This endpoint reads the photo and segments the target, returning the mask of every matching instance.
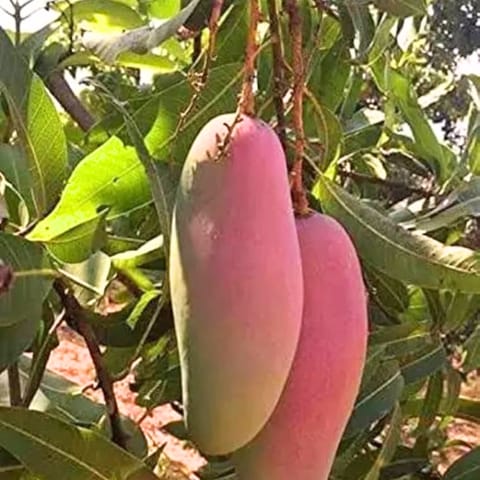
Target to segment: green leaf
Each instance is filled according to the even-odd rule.
[[[375,376],[362,389],[355,405],[353,412],[346,429],[345,438],[349,438],[356,433],[368,428],[373,422],[379,420],[390,412],[400,397],[404,386],[404,381],[396,361],[388,361],[383,363]]]
[[[365,264],[364,269],[372,300],[379,305],[385,312],[394,317],[408,309],[409,304],[408,291],[406,287],[403,283],[386,276]]]
[[[402,413],[398,403],[393,412],[389,424],[388,431],[385,436],[382,447],[378,455],[372,468],[365,477],[365,480],[379,480],[381,471],[393,458],[396,450],[401,440],[402,428]]]
[[[384,273],[403,282],[437,290],[444,289],[475,293],[480,291],[480,268],[479,257],[474,251],[460,247],[447,246],[426,236],[411,234],[374,209],[369,207],[323,176],[314,189],[315,196],[320,199],[323,209],[342,223],[352,237],[361,257],[368,263]]]
[[[340,39],[334,47],[330,49],[320,65],[320,75],[315,76],[309,88],[315,95],[321,104],[334,113],[344,99],[345,87],[351,71],[351,66],[344,41]]]
[[[36,475],[48,478],[56,478],[59,472],[70,480],[84,480],[88,478],[92,480],[153,480],[158,478],[150,471],[136,458],[110,442],[100,435],[82,428],[76,428],[52,416],[40,412],[16,408],[10,408],[0,407],[0,444]]]
[[[443,393],[443,376],[442,372],[437,372],[429,379],[426,393],[417,429],[417,434],[421,435],[417,442],[421,439],[422,436],[427,435],[428,430],[433,424],[439,411]]]
[[[173,72],[178,69],[177,63],[173,61],[168,57],[149,53],[141,55],[133,52],[124,52],[119,55],[117,62],[119,65],[130,68],[136,68],[153,72],[157,74],[164,74]]]
[[[135,122],[124,107],[119,102],[114,101],[115,108],[120,111],[124,119],[128,133],[146,173],[149,183],[157,216],[163,236],[163,240],[164,258],[168,261],[170,238],[170,232],[171,218],[167,192],[163,181],[159,171],[144,142],[142,135]],[[164,282],[164,291],[168,291],[168,287],[165,288],[166,279]]]
[[[306,101],[304,110],[305,126],[305,130],[310,139],[310,143],[316,143],[321,146],[321,153],[319,163],[319,167],[324,172],[328,167],[336,158],[338,154],[343,133],[342,128],[336,116],[327,108],[322,105],[313,97],[309,97]],[[315,151],[314,155],[319,155]]]
[[[109,210],[106,208],[95,217],[82,224],[75,225],[69,230],[55,237],[39,239],[32,234],[27,237],[31,240],[40,241],[48,248],[51,255],[61,262],[70,263],[79,263],[84,261],[105,245],[107,237],[106,232],[106,218]]]
[[[82,393],[82,387],[47,369],[43,374],[42,381],[29,408],[38,411],[48,413],[62,420],[97,429],[102,435],[111,436],[108,426],[99,429],[97,427],[105,417],[105,406],[90,399]],[[125,416],[121,416],[122,427],[126,438],[126,446],[129,452],[142,459],[146,454],[148,449],[146,439],[138,425],[132,420]],[[31,359],[23,355],[18,360],[21,384],[24,389],[28,379],[32,364]],[[6,372],[0,375],[0,405],[9,407],[8,382]]]
[[[66,139],[58,113],[41,80],[34,75],[31,86],[28,100],[27,129],[30,163],[36,163],[31,172],[36,200],[40,206],[39,210],[43,213],[55,204],[63,187],[67,169],[67,146]]]
[[[12,365],[25,350],[30,347],[35,338],[41,319],[41,309],[36,312],[32,312],[27,318],[9,326],[4,327],[0,327],[0,373]]]
[[[11,267],[14,277],[13,285],[0,295],[0,327],[11,326],[30,317],[40,317],[42,304],[51,286],[52,279],[47,277],[39,271],[48,266],[44,250],[41,247],[19,237],[4,233],[0,233],[0,259],[4,265]]]
[[[4,32],[0,28],[0,64],[9,65],[0,69],[0,90],[5,94],[12,118],[23,148],[27,156],[36,210],[39,215],[44,213],[53,206],[60,193],[66,173],[67,160],[66,140],[60,120],[52,101],[46,92],[42,82],[38,77],[30,72],[22,56],[17,52]]]
[[[134,329],[140,319],[142,314],[151,301],[155,300],[159,297],[161,292],[153,290],[143,294],[140,298],[126,321],[127,325]]]
[[[19,147],[14,147],[8,144],[0,144],[0,171],[5,177],[15,188],[21,196],[30,211],[34,212],[34,206],[32,193],[32,181],[28,167],[27,158]]]
[[[353,1],[349,1],[345,3],[351,17],[359,38],[359,44],[358,48],[359,52],[359,57],[362,58],[368,49],[373,39],[375,31],[375,25],[369,10],[369,6],[363,2]]]
[[[32,78],[32,74],[26,61],[16,50],[5,31],[0,27],[0,89],[6,96],[11,108],[15,109],[12,113],[18,117],[25,118],[28,93],[30,89],[30,85]]]
[[[343,155],[350,154],[364,148],[370,148],[376,145],[382,133],[382,125],[385,119],[384,113],[378,110],[364,108],[359,110],[349,119],[345,122],[344,129],[345,136],[344,141]]]
[[[107,218],[111,219],[150,202],[151,198],[143,169],[136,156],[134,148],[125,146],[116,136],[112,138],[81,161],[74,170],[64,190],[60,201],[55,208],[46,218],[39,222],[29,236],[30,240],[49,243],[70,234],[81,225],[87,224],[90,228],[98,223],[100,213],[108,209]],[[91,245],[92,240],[84,237],[84,241]],[[94,234],[97,230],[91,228],[90,232]]]
[[[83,262],[74,264],[67,264],[62,266],[61,273],[71,279],[74,284],[72,291],[78,301],[81,305],[87,305],[103,296],[105,292],[113,274],[111,267],[112,263],[110,257],[101,251],[98,251]]]
[[[438,174],[445,180],[447,175],[445,170],[448,166],[444,157],[444,152],[430,124],[422,107],[419,105],[417,97],[408,78],[407,78],[398,71],[388,68],[387,71],[387,84],[388,94],[391,95],[395,103],[402,112],[406,120],[411,128],[416,142],[416,146],[420,154],[429,161],[431,169]]]
[[[396,18],[392,17],[386,16],[376,30],[374,38],[369,51],[368,58],[369,64],[373,64],[377,62],[381,58],[384,53],[391,45],[394,41],[394,38],[391,32],[394,27],[398,21]]]
[[[472,112],[470,113],[470,117],[467,140],[466,141],[467,146],[466,153],[466,158],[471,169],[473,173],[477,175],[480,174],[480,111],[476,108],[472,108]]]
[[[56,8],[63,11],[62,19],[65,23],[73,16],[74,21],[85,29],[91,29],[98,32],[112,32],[139,27],[145,23],[137,12],[126,4],[113,0],[81,0],[76,2],[71,6],[70,2],[57,2]]]
[[[405,17],[422,15],[423,16],[427,14],[427,6],[425,0],[374,0],[374,4],[382,11],[384,11],[392,15],[403,18]]]
[[[146,4],[149,15],[158,18],[163,19],[171,17],[177,14],[180,9],[181,5],[181,0],[171,0],[167,2],[163,0],[149,0]]]
[[[417,231],[425,233],[449,226],[461,219],[471,216],[475,217],[480,215],[480,177],[472,177],[468,183],[464,183],[459,187],[451,192],[439,205],[429,212],[419,217],[413,222],[405,224],[407,226],[414,225]]]
[[[225,64],[229,64],[243,61],[248,31],[249,21],[249,8],[247,2],[241,2],[235,1],[228,9],[223,19],[218,32],[216,47],[215,66],[219,66]]]
[[[480,448],[475,448],[467,454],[463,456],[449,467],[443,478],[445,480],[477,480],[480,474]]]
[[[163,257],[163,251],[164,241],[163,236],[160,235],[144,243],[137,249],[124,251],[111,257],[113,268],[120,270],[125,270],[138,267],[158,260]]]
[[[389,327],[381,327],[374,331],[370,335],[369,344],[373,346],[378,345],[385,347],[387,355],[400,356],[424,348],[426,343],[431,339],[430,326],[427,322],[420,323],[412,321]]]
[[[409,355],[401,362],[401,371],[405,381],[405,384],[409,384],[417,382],[430,376],[445,366],[447,361],[447,356],[444,348],[442,344],[435,344],[426,347],[419,352]]]

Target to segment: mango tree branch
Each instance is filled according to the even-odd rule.
[[[309,207],[307,197],[303,185],[303,162],[305,146],[305,142],[303,118],[303,103],[305,76],[302,44],[303,40],[303,22],[298,5],[297,0],[284,0],[283,5],[289,16],[289,29],[292,37],[293,49],[293,57],[292,61],[293,71],[293,109],[292,111],[295,134],[295,154],[293,167],[291,173],[292,195],[294,210],[297,215],[306,215],[309,211]]]
[[[284,65],[283,51],[282,46],[277,4],[276,0],[268,0],[268,6],[272,47],[274,92],[273,99],[275,107],[278,125],[277,126],[277,132],[285,152],[287,146],[286,119],[283,99],[285,94],[284,71],[283,69]]]
[[[260,10],[258,0],[250,0],[250,20],[247,39],[247,43],[245,55],[244,68],[244,78],[241,96],[239,106],[239,112],[246,115],[254,116],[255,112],[255,104],[254,87],[256,60],[258,50],[257,37],[257,32],[260,15]]]
[[[91,326],[86,320],[81,306],[75,297],[69,290],[66,284],[61,280],[54,281],[54,287],[64,307],[67,320],[71,323],[84,339],[93,362],[100,387],[103,393],[107,414],[109,418],[112,434],[112,441],[121,447],[126,449],[126,438],[122,429],[120,416],[118,406],[113,387],[113,382],[103,360],[94,331]]]
[[[55,71],[43,79],[48,89],[65,110],[83,131],[87,132],[92,128],[95,123],[95,119],[85,107],[75,94],[65,79],[62,72],[58,71]]]

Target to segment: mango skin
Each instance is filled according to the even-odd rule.
[[[289,190],[285,156],[275,132],[265,122],[245,116],[236,126],[225,157],[216,159],[218,144],[227,132],[225,124],[232,125],[235,115],[227,114],[214,119],[205,126],[192,145],[183,170],[174,213],[170,257],[170,279],[172,303],[181,364],[183,401],[185,406],[187,428],[191,438],[203,453],[213,455],[229,453],[243,446],[253,439],[267,421],[279,399],[292,364],[299,336],[303,303],[303,288],[299,248]]]
[[[234,455],[234,459],[240,480],[327,480],[337,449],[357,396],[366,355],[368,329],[367,318],[367,300],[358,258],[349,237],[339,223],[324,215],[314,214],[308,218],[296,219],[304,274],[304,305],[302,329],[294,364],[281,399],[267,425],[251,443]]]

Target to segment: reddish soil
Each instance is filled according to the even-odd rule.
[[[165,455],[168,459],[168,470],[164,474],[165,480],[181,480],[196,479],[192,472],[205,463],[198,453],[183,442],[180,442],[161,428],[168,423],[179,419],[178,414],[167,405],[156,409],[141,422],[142,429],[146,436],[151,452],[166,443]],[[52,353],[48,365],[49,369],[82,386],[92,385],[95,380],[95,374],[93,365],[83,340],[80,336],[66,327],[60,329],[59,334],[60,345]],[[135,404],[135,395],[129,390],[129,383],[133,379],[128,378],[115,384],[115,391],[121,413],[136,421],[144,417],[145,409]],[[104,402],[100,391],[89,388],[85,394],[97,401]]]
[[[141,426],[146,436],[151,451],[166,443],[165,453],[166,465],[163,475],[164,480],[192,480],[198,478],[192,473],[204,463],[202,457],[192,448],[187,444],[178,440],[164,431],[162,427],[172,421],[180,419],[178,414],[168,406],[163,406],[157,408],[141,422]],[[95,377],[94,369],[89,355],[82,338],[66,327],[59,330],[60,345],[53,351],[47,368],[83,386],[87,386],[93,384]],[[480,446],[480,426],[471,422],[456,420],[449,425],[447,433],[450,440],[457,444],[443,451],[441,456],[435,459],[440,465],[440,470],[444,471],[446,467],[473,447]],[[115,390],[121,412],[136,421],[144,416],[145,410],[135,404],[135,394],[130,391],[129,387],[130,377],[115,384]],[[472,376],[468,384],[463,389],[462,394],[471,398],[480,398],[480,381],[477,376]],[[85,392],[88,396],[100,402],[103,400],[101,392],[90,388]]]

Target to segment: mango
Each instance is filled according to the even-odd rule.
[[[202,129],[192,146],[183,169],[174,209],[170,258],[170,284],[175,327],[179,348],[186,424],[190,437],[204,454],[221,455],[234,451],[252,440],[266,423],[279,399],[292,364],[299,336],[303,303],[303,287],[299,247],[289,190],[286,161],[280,142],[272,128],[261,120],[242,115],[235,124],[236,114],[226,114],[213,119]]]
[[[265,427],[253,441],[234,455],[234,459],[240,480],[327,480],[337,448],[353,407],[359,388],[366,354],[367,338],[367,303],[360,265],[354,248],[345,230],[332,218],[317,213],[305,218],[296,219],[303,267],[304,289],[304,308],[301,334],[293,366],[284,391],[274,413]]]

